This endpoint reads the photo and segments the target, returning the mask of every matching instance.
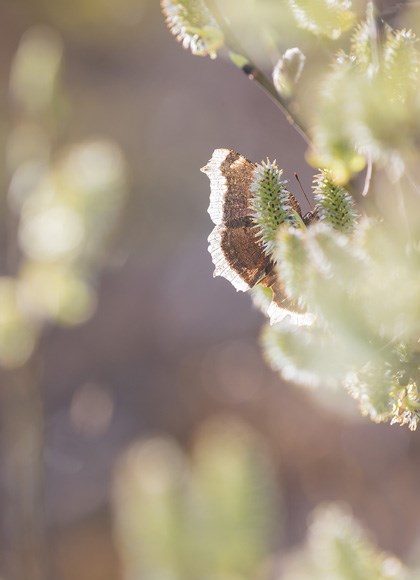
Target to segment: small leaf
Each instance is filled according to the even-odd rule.
[[[290,97],[294,91],[295,85],[301,76],[306,58],[299,48],[291,48],[286,51],[278,61],[273,71],[273,81],[276,89],[279,94],[286,98]]]

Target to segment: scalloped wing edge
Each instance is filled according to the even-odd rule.
[[[208,240],[209,244],[208,249],[215,267],[213,277],[221,276],[228,280],[233,285],[237,291],[246,291],[250,289],[250,287],[231,267],[225,257],[221,246],[223,227],[216,225],[216,226],[209,235]]]
[[[221,225],[223,221],[224,202],[228,187],[227,180],[221,171],[221,166],[231,152],[229,149],[215,149],[210,160],[201,170],[201,171],[207,175],[210,181],[210,203],[207,211],[215,225]]]

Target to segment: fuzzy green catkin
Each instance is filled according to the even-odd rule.
[[[303,386],[324,387],[336,387],[342,379],[345,353],[336,348],[334,337],[327,331],[316,324],[299,326],[291,323],[284,323],[271,326],[266,326],[261,337],[262,344],[266,360],[274,370],[279,371],[285,380],[290,380]],[[335,357],[330,353],[335,352]]]
[[[343,33],[351,28],[355,20],[355,15],[352,9],[352,4],[351,0],[336,0],[332,2],[328,0],[289,0],[289,5],[298,26],[309,31],[319,37],[324,37],[332,39],[338,39]]]
[[[345,387],[355,399],[359,401],[361,410],[364,415],[369,415],[372,420],[378,423],[388,420],[392,424],[408,425],[410,430],[416,429],[420,419],[420,402],[418,360],[418,355],[405,344],[396,344],[386,357],[369,363],[349,374],[344,383]]]
[[[185,49],[190,49],[194,55],[204,56],[208,55],[214,60],[217,55],[217,50],[223,46],[224,42],[223,33],[203,0],[161,0],[161,5],[163,13],[166,18],[166,22],[169,29]]]
[[[286,188],[287,181],[282,179],[282,170],[280,170],[275,162],[270,162],[267,158],[267,162],[263,162],[257,166],[253,183],[251,189],[253,194],[252,207],[254,212],[253,219],[258,229],[258,235],[261,239],[264,250],[268,256],[273,257],[276,246],[277,236],[278,231],[281,224],[286,223],[293,227],[299,227],[301,220],[298,212],[299,208],[297,202],[292,195]]]
[[[324,504],[316,508],[310,518],[306,544],[297,554],[285,558],[282,564],[283,574],[282,578],[303,580],[326,579],[357,580],[364,579],[387,580],[405,580],[417,578],[417,574],[413,576],[395,556],[389,553],[384,553],[372,540],[369,534],[364,530],[345,505],[339,503],[335,504]]]
[[[343,233],[348,234],[352,233],[355,227],[358,218],[358,214],[355,208],[354,202],[351,196],[344,187],[336,184],[333,179],[331,173],[327,170],[322,170],[319,174],[315,176],[313,190],[318,214],[320,221],[330,225],[335,229]]]
[[[372,51],[374,39],[371,36],[371,27],[369,22],[365,21],[358,25],[354,30],[351,39],[351,47],[350,54],[355,57],[355,62],[366,69],[372,62]]]
[[[276,249],[276,260],[280,267],[282,281],[288,298],[295,300],[302,306],[306,306],[308,277],[309,259],[308,252],[305,243],[304,232],[300,230],[290,229],[285,229],[280,232]]]
[[[404,30],[388,30],[387,38],[383,50],[383,68],[385,77],[388,82],[389,89],[393,100],[404,104],[411,97],[416,98],[419,84],[420,54],[417,49],[418,39],[411,30]]]

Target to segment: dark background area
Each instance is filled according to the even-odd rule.
[[[61,33],[64,43],[64,90],[69,103],[62,145],[93,136],[107,136],[120,144],[129,164],[130,194],[120,226],[114,237],[98,285],[98,309],[90,321],[74,329],[50,328],[43,338],[44,373],[43,386],[46,404],[46,511],[55,578],[62,580],[115,580],[122,577],[114,540],[110,498],[116,461],[132,442],[143,436],[160,433],[171,435],[187,447],[203,420],[223,411],[242,417],[266,437],[274,461],[283,498],[284,533],[281,546],[282,550],[303,540],[308,512],[321,501],[345,500],[376,537],[380,546],[406,558],[420,530],[420,465],[418,436],[405,428],[377,425],[359,416],[352,401],[337,403],[338,411],[305,391],[286,384],[263,362],[258,341],[264,319],[245,294],[236,293],[226,280],[211,277],[213,269],[206,245],[212,226],[207,213],[209,182],[199,170],[218,146],[236,149],[254,161],[276,158],[304,210],[308,207],[292,177],[296,171],[308,192],[313,171],[304,161],[305,144],[266,96],[227,62],[194,57],[180,47],[166,29],[157,1],[96,3],[1,0],[0,9],[1,139],[4,143],[11,114],[7,88],[11,62],[22,34],[33,24],[45,23]],[[94,388],[110,410],[108,420],[91,430],[74,410],[88,389]],[[4,190],[8,179],[1,177]]]

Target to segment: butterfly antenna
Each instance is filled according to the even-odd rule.
[[[308,203],[311,209],[312,210],[313,210],[313,206],[308,197],[302,185],[298,175],[297,173],[294,173],[294,175],[300,187],[300,188],[304,195],[306,200]]]

